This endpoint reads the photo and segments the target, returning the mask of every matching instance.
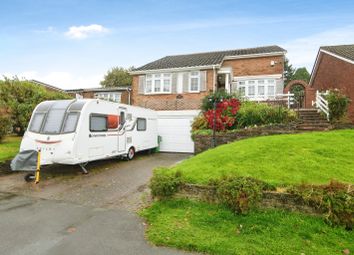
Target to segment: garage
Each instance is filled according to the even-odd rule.
[[[194,153],[194,143],[191,137],[191,125],[195,117],[199,114],[199,110],[187,110],[183,111],[158,111],[158,133],[162,140],[160,144],[160,151],[165,152],[173,152],[190,153]]]

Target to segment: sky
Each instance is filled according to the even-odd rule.
[[[291,64],[296,67],[305,67],[311,72],[319,47],[323,45],[354,44],[354,1],[350,0],[281,0],[250,0],[246,1],[228,0],[199,1],[195,0],[131,0],[127,1],[109,0],[1,0],[0,11],[0,76],[16,76],[22,79],[36,79],[64,89],[99,87],[99,83],[109,69],[116,66],[129,67],[133,66],[137,67],[165,56],[171,55],[272,45],[278,45],[286,49]]]

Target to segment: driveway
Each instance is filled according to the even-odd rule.
[[[134,211],[143,205],[147,195],[147,184],[152,174],[152,170],[159,166],[170,166],[188,157],[188,155],[178,154],[162,154],[142,155],[130,162],[122,161],[108,161],[95,163],[88,167],[90,175],[79,175],[76,168],[54,169],[43,169],[43,179],[39,185],[24,183],[22,174],[16,174],[0,177],[0,233],[1,253],[8,254],[187,254],[182,252],[170,249],[154,247],[148,244],[144,238],[144,224]],[[61,176],[52,177],[56,174]]]

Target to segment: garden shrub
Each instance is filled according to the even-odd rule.
[[[350,185],[334,181],[332,181],[327,185],[302,185],[289,188],[287,191],[300,197],[301,197],[304,202],[310,206],[314,207],[323,211],[324,213],[326,222],[332,225],[344,225],[348,230],[352,230],[354,225],[354,190],[351,190]]]
[[[246,127],[272,124],[287,123],[296,120],[296,115],[293,111],[281,106],[272,106],[267,104],[252,102],[244,102],[238,112],[237,117],[237,126],[240,128]]]
[[[329,117],[331,122],[338,121],[342,119],[346,115],[350,101],[350,99],[344,95],[338,90],[332,90],[328,92],[330,93],[325,97],[328,101],[329,111]]]
[[[192,125],[192,131],[201,130],[207,129],[208,127],[208,123],[204,115],[202,114],[198,115],[198,116],[194,118]]]
[[[241,214],[246,214],[253,209],[256,208],[262,197],[262,190],[270,188],[263,182],[250,177],[240,177],[228,176],[230,177],[225,177],[218,181],[214,181],[213,185],[217,186],[216,187],[216,191],[218,199],[229,207],[235,212]]]
[[[11,129],[12,125],[10,117],[7,115],[0,115],[0,144],[4,138],[7,134],[11,132]]]
[[[214,127],[214,117],[215,119],[215,130],[218,131],[223,131],[229,129],[234,129],[236,125],[236,116],[241,104],[239,100],[235,98],[230,98],[232,99],[226,99],[216,104],[216,110],[208,110],[208,111],[204,113],[204,115],[207,121],[209,129],[213,129]]]
[[[213,93],[211,93],[207,96],[203,98],[201,108],[203,112],[213,109],[213,103],[216,99],[217,102],[224,100],[232,99],[232,98],[240,100],[240,98],[238,94],[236,93],[231,94],[226,92],[226,91],[221,89]],[[209,99],[212,98],[212,100]]]
[[[181,172],[178,171],[174,173],[167,173],[165,172],[169,170],[166,168],[159,168],[154,170],[154,173],[152,178],[151,178],[149,186],[151,190],[151,193],[153,197],[162,198],[166,198],[170,197],[176,193],[182,183]]]

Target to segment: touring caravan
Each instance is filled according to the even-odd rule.
[[[28,128],[23,137],[20,148],[20,153],[15,159],[21,161],[21,153],[36,152],[40,151],[40,165],[63,164],[73,165],[77,164],[81,166],[83,171],[86,173],[85,164],[91,161],[120,156],[132,159],[136,152],[155,148],[158,146],[157,123],[157,113],[152,110],[95,99],[79,99],[77,100],[64,100],[46,101],[39,104],[35,109],[32,115]],[[24,170],[22,169],[15,169],[24,164],[13,162],[14,170]],[[23,156],[21,162],[26,162],[26,156]]]

